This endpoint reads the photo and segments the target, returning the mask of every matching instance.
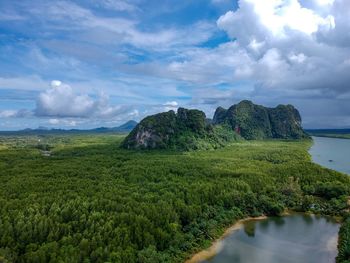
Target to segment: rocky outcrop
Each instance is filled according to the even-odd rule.
[[[275,108],[269,109],[269,112],[271,124],[273,138],[292,139],[298,139],[302,138],[309,137],[301,127],[302,122],[301,117],[297,109],[296,109],[291,105],[280,105]]]
[[[130,149],[131,148],[141,148],[145,149],[154,148],[165,148],[168,144],[171,137],[175,134],[177,125],[176,120],[176,115],[174,111],[168,111],[170,112],[160,113],[155,115],[149,116],[142,120],[131,132],[126,138],[123,143],[123,147]]]
[[[277,138],[286,139],[299,139],[308,137],[301,127],[301,118],[299,112],[291,105],[280,105],[275,108],[269,108],[255,104],[250,101],[245,100],[227,109],[220,107],[216,110],[213,120],[206,119],[204,112],[197,110],[191,110],[179,108],[177,112],[171,111],[149,116],[142,120],[132,131],[126,138],[122,144],[123,147],[129,149],[179,149],[183,150],[216,148],[243,137],[248,140],[259,139]]]
[[[173,111],[158,114],[149,116],[142,120],[126,138],[123,143],[123,147],[127,148],[142,149],[167,148],[177,148],[182,142],[183,137],[192,138],[190,137],[197,138],[205,137],[209,131],[208,126],[204,112],[197,110],[190,110],[182,108],[178,108],[177,114]]]
[[[299,139],[308,137],[308,136],[301,127],[301,118],[299,112],[291,105],[280,105],[275,108],[269,108],[255,104],[250,101],[244,100],[237,104],[232,106],[227,111],[220,106],[216,111],[213,120],[213,125],[226,124],[230,125],[232,129],[238,133],[244,138],[249,140],[256,139],[278,138],[287,139]]]

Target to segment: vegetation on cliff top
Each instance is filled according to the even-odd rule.
[[[197,110],[190,110],[182,108],[179,108],[177,112],[171,111],[150,116],[149,116],[142,120],[126,138],[122,144],[124,148],[143,149],[177,149],[181,150],[212,149],[219,147],[234,141],[238,140],[240,136],[232,131],[228,125],[222,125],[214,126],[208,123],[204,112]]]
[[[269,108],[259,105],[254,104],[250,101],[244,100],[237,104],[232,106],[227,110],[220,107],[216,110],[213,120],[213,124],[222,124],[227,123],[238,133],[244,138],[249,140],[273,138],[286,139],[298,139],[307,138],[308,136],[303,130],[301,126],[301,117],[297,109],[296,109],[291,105],[280,105],[275,108]]]

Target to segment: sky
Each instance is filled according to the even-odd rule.
[[[350,128],[350,0],[119,0],[82,0],[78,1],[36,0],[0,0],[0,130],[16,130],[41,126],[53,128],[74,128],[115,127],[129,120],[140,121],[145,116],[182,107],[201,109],[211,119],[217,106],[228,107],[244,99],[270,107],[280,104],[292,104],[300,110],[304,128]]]

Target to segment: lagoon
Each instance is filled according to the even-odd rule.
[[[337,254],[337,241],[339,226],[332,218],[313,215],[299,214],[293,214],[289,216],[279,217],[273,217],[262,220],[251,220],[243,223],[240,228],[222,240],[220,245],[220,249],[216,255],[210,259],[205,260],[200,262],[207,263],[252,263],[256,262],[263,263],[278,263],[282,262],[287,263],[324,263],[335,262],[335,258]]]

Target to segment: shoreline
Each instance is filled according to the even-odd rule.
[[[256,221],[263,220],[269,218],[266,216],[261,216],[257,217],[249,217],[236,221],[234,224],[227,228],[221,236],[213,241],[211,245],[206,249],[205,249],[193,254],[190,258],[185,261],[185,263],[197,263],[201,261],[209,259],[216,255],[220,250],[222,247],[222,242],[227,236],[240,229],[243,225],[245,223],[249,221]]]
[[[257,221],[264,220],[269,218],[269,216],[262,215],[264,216],[252,217],[248,217],[237,221],[232,225],[226,229],[220,237],[214,240],[208,248],[204,249],[192,254],[190,258],[186,259],[184,263],[198,263],[204,260],[208,260],[218,254],[222,248],[223,243],[222,242],[226,237],[243,227],[244,223],[251,221]],[[337,236],[329,245],[335,246],[337,251],[337,246],[339,242],[339,231]],[[288,210],[285,210],[280,216],[289,216],[293,214],[300,213]],[[325,216],[328,217],[333,218],[335,222],[341,225],[342,223],[342,218],[335,216]],[[303,214],[316,215],[316,214],[308,212],[299,212]]]

